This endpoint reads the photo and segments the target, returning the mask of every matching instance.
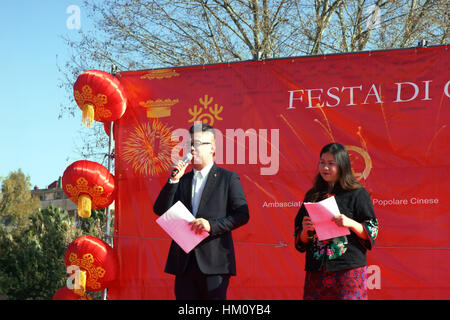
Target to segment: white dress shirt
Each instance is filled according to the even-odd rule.
[[[193,175],[192,188],[192,203],[193,215],[196,216],[200,202],[203,191],[205,187],[208,175],[214,163],[211,163],[211,164],[205,167],[201,170],[199,171],[195,169],[193,169],[194,177]]]

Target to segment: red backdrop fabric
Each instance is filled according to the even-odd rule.
[[[114,238],[114,248],[119,256],[120,272],[117,284],[109,289],[109,299],[173,299],[174,276],[163,273],[170,242],[169,236],[156,224],[152,206],[167,177],[172,160],[183,157],[182,146],[189,127],[196,121],[208,122],[218,129],[216,163],[239,174],[249,204],[250,222],[233,232],[237,262],[237,276],[231,278],[227,299],[302,299],[304,283],[304,255],[295,250],[293,240],[294,220],[303,198],[317,172],[320,148],[333,140],[346,145],[349,150],[353,168],[359,180],[371,194],[376,215],[379,221],[379,233],[375,248],[368,252],[368,275],[369,299],[450,299],[450,200],[448,188],[450,169],[449,46],[435,47],[231,63],[118,73],[117,77],[127,90],[128,104],[124,117],[115,122],[115,173],[117,189]]]

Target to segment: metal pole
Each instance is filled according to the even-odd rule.
[[[112,153],[113,153],[113,124],[112,120],[109,124],[109,144],[108,153],[107,158],[108,156],[107,168],[110,173],[111,171],[111,163],[114,156]],[[111,218],[110,211],[110,207],[109,205],[106,209],[106,220],[105,237],[105,241],[113,247],[113,243],[112,238],[110,235],[110,226]],[[118,70],[116,65],[113,64],[111,67],[111,73],[114,77],[115,76]]]
[[[113,122],[109,122],[109,144],[107,157],[108,159],[107,164],[107,168],[110,173],[111,171],[111,164],[113,156],[112,152],[113,148]],[[113,243],[112,238],[110,235],[111,214],[110,209],[110,204],[106,209],[106,222],[105,233],[104,237],[106,242],[113,247]],[[114,77],[117,72],[117,66],[112,64],[111,69],[111,73]],[[108,291],[107,287],[103,292],[103,300],[107,300],[107,295]]]
[[[113,247],[113,243],[112,238],[110,235],[111,214],[110,209],[110,205],[108,205],[106,209],[106,222],[105,233],[104,237],[106,242]],[[110,173],[111,169],[111,162],[113,157],[112,153],[113,147],[113,122],[109,122],[109,130],[109,147],[107,157],[108,157],[107,168]],[[103,293],[103,300],[107,300],[107,293],[108,289],[105,289]]]
[[[110,204],[106,209],[106,220],[105,237],[105,241],[113,247],[113,243],[110,234],[110,224],[111,220],[110,209]],[[111,121],[109,125],[110,126],[109,131],[110,132],[109,139],[109,146],[108,153],[107,158],[108,156],[108,161],[107,168],[110,173],[111,169],[111,164],[113,156],[112,154],[113,146],[113,124]]]

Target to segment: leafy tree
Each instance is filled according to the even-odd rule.
[[[31,189],[30,178],[24,175],[24,174],[20,169],[10,173],[2,182],[0,201],[0,223],[10,227],[11,228],[15,228],[26,225],[29,221],[29,217],[36,209],[40,208],[40,201],[37,197],[33,197],[30,191]]]
[[[105,227],[105,210],[94,210],[90,218],[77,221],[64,210],[50,206],[41,210],[39,199],[31,196],[29,179],[19,170],[11,173],[2,182],[2,192],[0,196],[0,295],[9,299],[52,299],[55,292],[66,284],[67,276],[64,261],[64,256],[68,245],[79,236],[90,235],[103,239]],[[101,298],[101,293],[92,293],[97,299]]]
[[[106,226],[106,209],[101,209],[97,210],[92,210],[90,218],[78,218],[77,225],[83,234],[90,235],[94,236],[100,239],[104,238]],[[110,210],[111,218],[110,227],[113,227],[114,223],[114,210]]]
[[[51,299],[56,291],[66,284],[67,276],[64,261],[64,254],[69,243],[82,234],[75,226],[73,220],[63,209],[50,207],[36,211],[30,215],[30,223],[25,227],[18,228],[11,230],[0,224],[0,294],[9,299],[17,299],[21,300],[32,299]]]

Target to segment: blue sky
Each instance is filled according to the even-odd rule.
[[[66,23],[71,14],[65,12],[70,5],[78,5],[81,10],[81,29],[86,30],[90,25],[82,6],[82,1],[48,0],[43,1],[33,0],[0,0],[0,95],[0,177],[6,177],[10,172],[20,169],[29,176],[32,186],[36,185],[42,189],[61,176],[68,165],[81,158],[75,151],[78,140],[83,129],[81,122],[81,111],[75,118],[68,116],[58,119],[60,112],[60,103],[67,99],[67,94],[56,86],[58,80],[57,61],[61,66],[68,59],[69,51],[60,36],[64,35],[77,38],[78,31],[67,27]]]

